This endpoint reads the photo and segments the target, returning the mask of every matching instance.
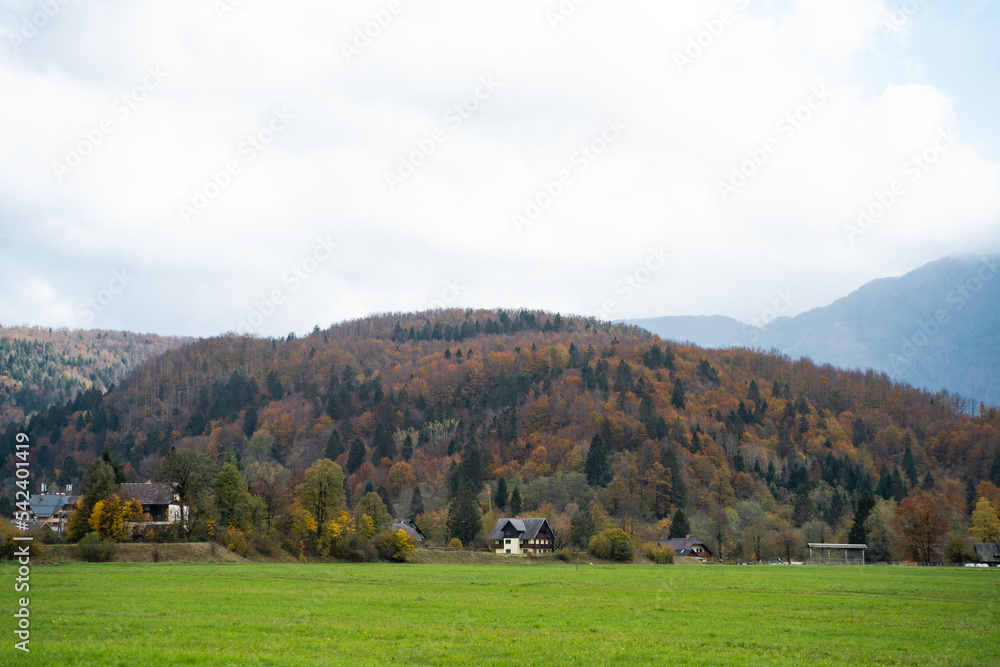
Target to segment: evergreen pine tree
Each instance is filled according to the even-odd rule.
[[[380,485],[376,491],[377,494],[382,500],[385,505],[388,512],[391,517],[396,518],[394,505],[392,501],[389,493],[385,487]]]
[[[671,522],[668,533],[668,539],[683,538],[691,533],[689,522],[683,510],[678,508]]]
[[[501,477],[498,481],[494,494],[493,499],[494,506],[499,510],[501,510],[506,507],[509,497],[507,485],[505,478]]]
[[[678,409],[684,410],[686,405],[686,400],[684,388],[680,378],[675,378],[674,386],[671,398],[671,404]]]
[[[385,458],[394,459],[396,454],[394,441],[388,427],[380,420],[376,425],[373,443],[373,451],[372,458],[374,464]]]
[[[325,458],[334,461],[343,453],[344,449],[343,443],[340,434],[335,427],[332,431],[327,443],[325,451]]]
[[[466,488],[462,488],[449,507],[447,519],[447,526],[450,537],[459,539],[466,546],[471,545],[482,531],[482,513],[472,491]]]
[[[404,460],[408,461],[412,458],[414,445],[412,432],[405,437],[401,451],[401,454]]]
[[[364,462],[366,451],[364,443],[361,438],[356,436],[352,441],[351,447],[347,462],[347,469],[349,473],[353,473],[357,471]]]
[[[585,471],[588,482],[591,486],[605,486],[610,479],[610,472],[605,449],[603,441],[599,434],[595,434],[592,439],[590,450],[585,465]]]
[[[916,485],[918,481],[918,475],[911,448],[908,445],[905,450],[902,463],[904,472],[909,480],[911,486]]]
[[[519,487],[516,487],[510,496],[509,505],[510,513],[514,516],[520,515],[523,510],[523,501]]]
[[[851,530],[848,536],[848,542],[852,544],[867,544],[867,539],[866,529],[864,524],[875,505],[875,498],[871,493],[866,492],[861,495],[858,501]]]
[[[414,490],[410,500],[409,513],[409,517],[412,521],[420,514],[424,513],[424,505],[421,491],[420,491],[419,484]]]

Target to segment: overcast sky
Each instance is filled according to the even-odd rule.
[[[949,254],[1000,250],[1000,4],[995,0],[808,0],[796,1],[546,0],[381,0],[344,3],[249,0],[89,1],[0,1],[0,322],[209,336],[234,329],[277,336],[375,312],[420,310],[438,306],[525,307],[614,318],[723,313],[749,322],[771,306],[780,292],[793,295],[789,315],[827,304],[873,279],[903,273]]]

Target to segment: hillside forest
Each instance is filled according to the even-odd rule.
[[[75,330],[32,327],[0,327],[0,427],[24,422],[27,416],[57,403],[65,403],[79,394],[92,388],[103,394],[130,371],[148,359],[192,339],[100,330]]]
[[[5,489],[13,488],[14,434],[24,429],[30,437],[34,478],[83,490],[70,531],[73,540],[93,530],[108,539],[116,536],[113,515],[128,516],[128,501],[115,495],[118,482],[151,479],[175,483],[191,511],[187,528],[145,536],[149,539],[218,539],[240,553],[289,553],[305,558],[369,559],[392,518],[412,517],[431,543],[484,547],[484,538],[498,516],[544,516],[555,530],[557,550],[620,542],[634,545],[694,533],[728,562],[801,557],[806,542],[867,542],[872,560],[962,561],[975,558],[971,543],[1000,531],[1000,411],[985,405],[972,417],[959,397],[897,385],[878,372],[850,372],[748,348],[716,351],[665,342],[638,328],[534,311],[446,310],[415,314],[382,314],[279,340],[232,335],[194,341],[150,357],[104,394],[113,377],[100,375],[86,390],[33,415],[27,424],[8,426],[3,442]],[[9,514],[12,498],[3,496],[0,509]]]

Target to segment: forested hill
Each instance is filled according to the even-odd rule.
[[[83,471],[106,447],[132,481],[141,480],[170,449],[204,451],[215,466],[228,459],[244,470],[253,464],[284,472],[267,478],[291,491],[317,459],[332,458],[345,469],[348,502],[356,502],[369,484],[404,509],[414,489],[420,487],[426,512],[441,511],[463,482],[480,489],[483,511],[493,505],[486,488],[502,479],[522,496],[524,513],[545,513],[558,531],[567,529],[570,512],[596,499],[610,518],[652,526],[681,506],[697,517],[736,506],[799,525],[818,521],[836,531],[847,527],[855,501],[867,489],[898,500],[915,488],[934,488],[962,509],[974,484],[999,473],[1000,414],[989,408],[978,418],[961,413],[951,396],[897,386],[880,374],[850,372],[742,349],[719,351],[667,344],[640,329],[538,312],[446,310],[412,315],[384,315],[341,324],[299,339],[276,340],[229,336],[196,341],[151,358],[104,397],[93,391],[30,421],[36,480],[79,481]],[[13,470],[8,433],[5,471]],[[429,531],[444,520],[430,518]]]
[[[133,368],[153,357],[192,339],[113,331],[56,329],[33,327],[0,327],[0,427],[23,422],[26,416],[57,403],[64,403],[83,391],[94,388],[102,394]]]

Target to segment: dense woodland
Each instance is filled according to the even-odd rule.
[[[282,548],[298,555],[365,558],[361,536],[376,539],[391,517],[412,516],[431,542],[443,544],[457,537],[467,546],[479,546],[497,516],[522,514],[548,517],[561,548],[587,547],[595,536],[625,536],[633,545],[692,532],[727,559],[796,558],[807,541],[868,541],[873,559],[958,560],[970,557],[970,525],[980,496],[996,522],[1000,497],[1000,410],[983,405],[975,417],[963,412],[960,397],[895,385],[881,374],[846,371],[748,349],[716,351],[667,343],[637,328],[538,312],[450,310],[375,316],[284,340],[231,336],[195,341],[149,359],[105,395],[96,386],[31,418],[25,427],[31,438],[35,479],[85,489],[74,537],[101,523],[90,518],[99,502],[128,504],[111,496],[118,481],[153,479],[178,483],[192,509],[189,530],[169,538],[219,538],[243,551],[272,552]],[[5,489],[12,488],[14,428],[3,437]],[[933,524],[932,545],[905,539],[914,524]]]
[[[99,330],[76,330],[29,327],[0,327],[0,427],[24,422],[25,418],[56,403],[65,403],[84,391],[94,388],[103,394],[130,371],[148,359],[192,339]]]

